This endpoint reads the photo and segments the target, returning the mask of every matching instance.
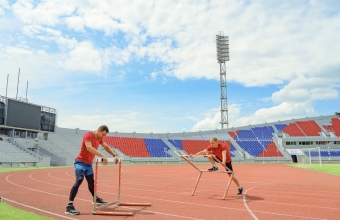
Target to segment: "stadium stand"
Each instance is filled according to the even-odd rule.
[[[144,138],[145,143],[149,153],[151,157],[170,157],[172,156],[165,151],[167,151],[171,149],[160,139],[158,139]]]
[[[2,137],[3,141],[0,141],[0,165],[3,167],[13,167],[24,166],[30,164],[32,165],[36,163],[37,159],[36,154],[32,151],[22,148],[21,148],[15,144],[13,144],[9,142],[7,137]],[[5,163],[8,163],[7,166],[4,166]]]
[[[183,150],[188,154],[194,154],[207,148],[210,144],[211,143],[207,140],[175,140],[169,139],[169,142],[173,144],[178,150]],[[225,140],[221,140],[218,142],[224,143],[230,148],[232,158],[236,156],[231,152],[237,149],[232,145],[230,141]]]
[[[148,134],[130,133],[110,133],[104,139],[112,148],[126,163],[163,163],[163,161],[171,161],[174,163],[181,163],[182,161],[178,154],[187,154],[196,153],[206,148],[209,144],[209,138],[216,136],[221,142],[225,142],[230,148],[233,160],[253,162],[258,161],[291,161],[290,150],[293,149],[317,147],[321,147],[321,156],[323,161],[340,161],[340,119],[336,116],[331,116],[321,116],[312,118],[296,120],[296,119],[271,123],[266,123],[261,125],[245,126],[241,128],[223,129],[218,129],[207,131],[157,134],[155,133]],[[47,156],[50,158],[50,165],[72,165],[74,161],[74,157],[78,154],[83,135],[87,130],[60,128],[57,126],[55,132],[48,133],[48,137],[40,135],[39,140],[40,152],[38,157]],[[31,161],[33,165],[37,159],[35,150],[28,151],[34,148],[34,137],[22,132],[18,136],[17,132],[12,132],[13,137],[6,136],[0,125],[0,135],[3,141],[0,141],[0,166],[3,166],[5,162],[12,163],[19,160]],[[111,156],[100,146],[99,151],[109,157]],[[9,145],[18,151],[14,154],[13,149],[8,149]],[[207,163],[206,158],[202,158],[201,162]],[[312,157],[319,153],[312,151]],[[8,138],[13,141],[9,144]],[[2,148],[3,144],[8,146]]]
[[[340,119],[338,118],[332,118],[331,121],[332,125],[332,129],[334,133],[337,137],[340,137]]]
[[[123,153],[129,156],[134,157],[149,157],[151,156],[148,150],[143,138],[139,138],[121,137],[106,136],[104,139],[105,142],[112,147],[118,149]]]
[[[313,120],[308,120],[310,121],[297,121],[296,123],[298,126],[303,132],[306,136],[320,136],[320,134],[318,133],[322,132],[322,131],[318,124]]]
[[[284,133],[288,134],[290,136],[294,137],[301,136],[305,136],[305,135],[301,129],[300,129],[296,123],[291,123],[285,127],[282,131]]]

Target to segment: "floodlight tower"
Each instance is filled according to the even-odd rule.
[[[221,33],[217,35],[216,36],[217,57],[217,60],[220,65],[220,86],[221,94],[220,98],[221,100],[221,124],[223,130],[225,124],[227,129],[228,127],[228,116],[227,95],[226,73],[225,61],[229,61],[229,37],[225,36]]]

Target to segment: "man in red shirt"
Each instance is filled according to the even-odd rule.
[[[207,148],[195,154],[198,155],[203,155],[214,154],[217,158],[219,160],[230,170],[233,171],[232,164],[231,165],[232,160],[230,154],[230,149],[223,143],[218,143],[218,141],[216,137],[212,137],[210,140],[210,144]],[[234,174],[232,179],[234,182],[238,187],[238,195],[241,195],[243,191],[243,187],[240,184],[236,176]],[[215,159],[212,157],[208,157],[208,158],[210,162],[213,166],[207,170],[211,171],[215,171],[219,170],[215,163]]]
[[[103,146],[106,151],[115,158],[115,162],[117,165],[118,160],[117,156],[111,149],[102,139],[104,137],[109,133],[109,128],[105,125],[101,125],[96,131],[92,132],[88,132],[84,134],[79,154],[76,156],[74,165],[75,169],[76,180],[73,186],[72,186],[69,198],[69,202],[66,208],[65,214],[75,215],[79,215],[81,213],[73,207],[73,202],[75,198],[79,188],[85,177],[88,184],[88,188],[94,198],[94,180],[92,164],[95,155],[102,157],[102,162],[104,166],[109,162],[105,155],[98,151],[99,144]],[[98,197],[96,199],[96,203],[103,204],[107,203],[102,199]]]

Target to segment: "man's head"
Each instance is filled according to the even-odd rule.
[[[107,126],[105,125],[103,125],[99,127],[96,133],[96,138],[102,138],[106,136],[109,132],[109,130]]]
[[[212,137],[210,140],[210,144],[213,148],[217,148],[218,146],[218,139],[216,137]]]

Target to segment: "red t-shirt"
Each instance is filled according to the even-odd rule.
[[[93,132],[88,132],[84,134],[79,154],[77,155],[75,159],[85,163],[88,164],[92,164],[93,158],[94,160],[95,155],[88,151],[85,145],[85,142],[90,142],[92,143],[92,147],[96,149],[97,150],[99,146],[99,144],[101,144],[104,142],[101,137],[101,139],[96,139]]]
[[[218,147],[217,148],[213,148],[210,144],[206,149],[208,151],[212,151],[214,155],[218,157],[221,161],[222,163],[223,158],[222,151],[226,150],[226,163],[228,163],[232,161],[230,154],[230,151],[228,147],[223,143],[218,143]]]

